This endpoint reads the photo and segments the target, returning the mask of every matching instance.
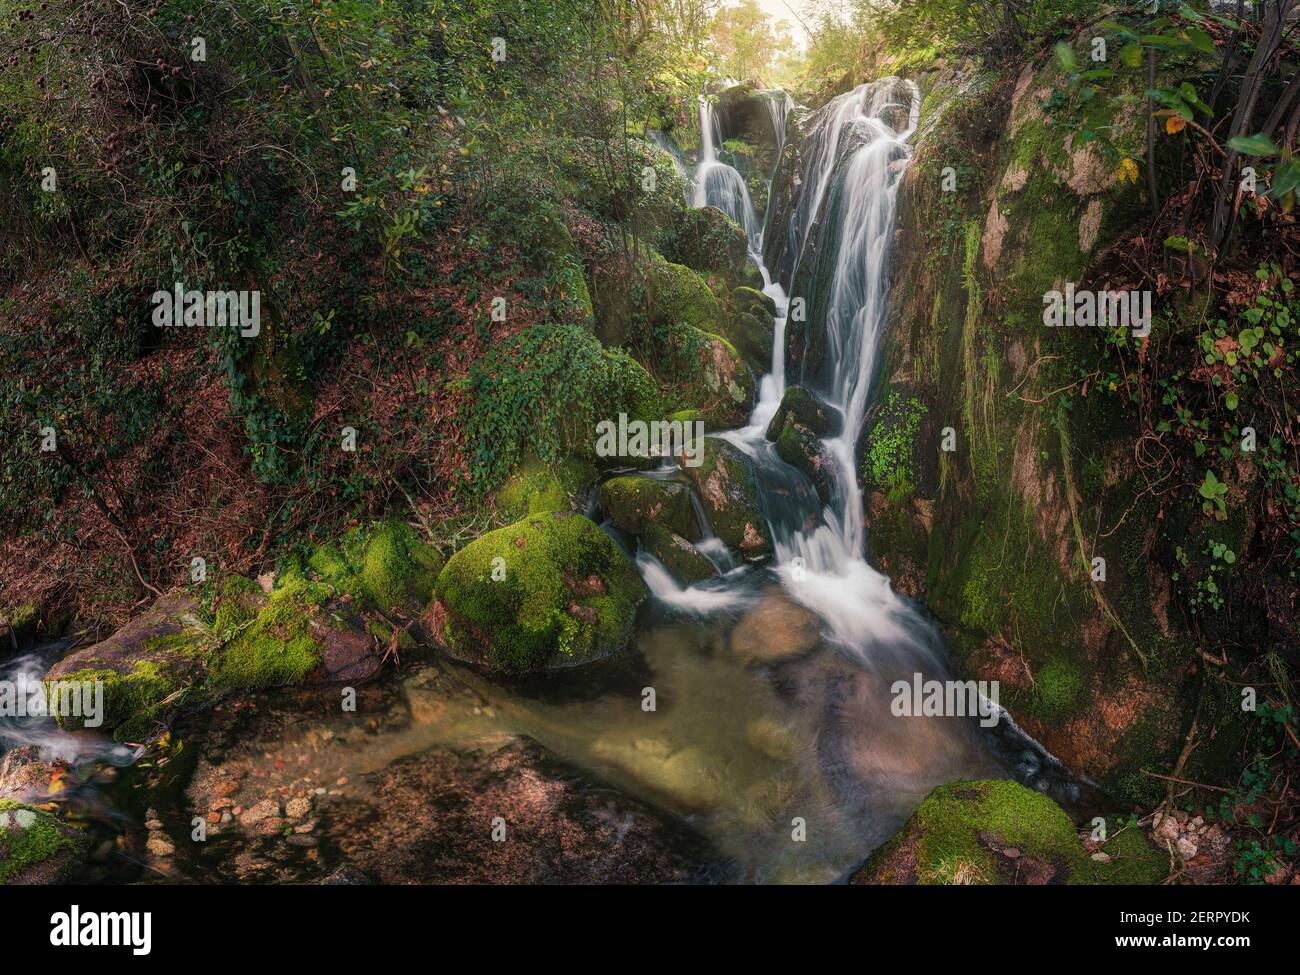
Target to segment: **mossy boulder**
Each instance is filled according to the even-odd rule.
[[[695,409],[697,418],[712,430],[729,429],[743,424],[753,406],[755,386],[753,375],[733,345],[720,335],[696,332],[697,353],[679,385],[670,394],[670,398],[683,406]]]
[[[813,485],[824,504],[830,501],[834,481],[834,460],[822,444],[822,438],[829,435],[838,422],[838,416],[812,393],[799,386],[789,386],[765,434],[768,439],[775,442],[777,452],[781,459],[804,474]]]
[[[158,598],[149,609],[100,642],[75,651],[52,666],[45,676],[47,687],[56,682],[63,685],[103,682],[103,716],[97,731],[111,731],[118,740],[142,741],[165,717],[169,707],[176,706],[181,695],[203,676],[206,659],[215,643],[201,625],[197,604],[185,596],[171,595]],[[68,731],[86,727],[86,715],[60,715],[57,722]]]
[[[666,260],[659,254],[652,252],[646,280],[647,315],[651,324],[684,322],[706,333],[721,334],[726,331],[727,319],[722,305],[703,277],[687,266]]]
[[[0,885],[62,884],[83,860],[88,847],[88,840],[82,830],[66,823],[40,808],[9,800],[0,800]]]
[[[218,691],[244,690],[301,683],[321,664],[320,646],[309,624],[310,617],[320,610],[332,596],[331,587],[323,582],[312,582],[297,572],[289,572],[282,579],[265,604],[222,649],[213,668],[212,681]]]
[[[699,532],[688,488],[684,484],[652,477],[621,476],[606,481],[600,486],[599,495],[601,503],[616,526],[634,535],[643,535],[651,525],[661,525],[688,539],[699,539]]]
[[[683,583],[689,585],[717,575],[715,567],[690,541],[668,528],[657,524],[650,524],[641,537],[642,545]]]
[[[423,540],[415,530],[405,523],[393,521],[352,528],[335,543],[317,547],[306,560],[308,573],[327,585],[337,594],[346,594],[357,600],[366,608],[418,612],[428,603],[438,571],[442,568],[443,560],[434,547]]]
[[[705,442],[703,462],[697,467],[682,466],[683,470],[691,481],[703,506],[711,528],[718,538],[749,560],[758,560],[771,555],[773,549],[766,518],[762,514],[756,482],[744,454],[730,443],[709,437]]]
[[[632,563],[614,541],[586,517],[565,512],[536,513],[515,524],[484,535],[453,555],[438,577],[429,616],[431,628],[453,657],[505,672],[523,673],[573,665],[611,655],[624,647],[630,637],[636,610],[644,596],[644,586]]]
[[[742,355],[749,366],[759,375],[766,373],[771,366],[775,328],[775,304],[769,297],[752,288],[741,286],[732,290],[727,303],[729,318],[727,336]]]
[[[792,385],[787,387],[765,434],[768,440],[776,441],[788,424],[793,423],[803,427],[818,437],[831,436],[838,424],[838,418],[834,410],[823,403],[819,397],[801,386]]]
[[[497,492],[495,499],[498,509],[515,521],[531,514],[571,509],[574,498],[586,490],[596,478],[595,469],[587,462],[574,458],[562,458],[553,465],[548,465],[535,458],[530,458],[518,467],[514,473]]]
[[[1114,829],[1106,842],[1089,851],[1066,813],[1049,797],[1007,779],[950,783],[933,790],[916,810],[901,831],[878,850],[851,879],[853,884],[1026,885],[1049,884],[1155,884],[1166,876],[1167,856],[1150,844],[1140,828]]]
[[[743,279],[747,263],[748,243],[744,230],[719,208],[710,206],[687,210],[678,217],[665,240],[661,253],[668,261],[685,266],[704,275],[716,275],[733,287]]]

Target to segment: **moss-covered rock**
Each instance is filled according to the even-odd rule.
[[[830,434],[838,419],[836,414],[811,393],[798,385],[788,387],[766,433],[767,439],[775,441],[777,453],[784,461],[802,472],[811,482],[824,504],[830,501],[834,481],[834,461],[822,443],[822,438]]]
[[[45,676],[47,687],[82,684],[92,688],[102,683],[103,713],[99,730],[112,731],[116,739],[138,741],[145,738],[189,689],[202,677],[206,659],[215,644],[211,636],[201,625],[197,604],[185,596],[164,596],[105,640],[72,653],[52,666]],[[57,719],[61,727],[74,731],[86,727],[86,715],[60,714]]]
[[[750,288],[744,287],[733,290],[727,336],[743,357],[752,370],[761,375],[768,371],[771,364],[775,330],[775,317],[766,302],[748,300],[743,293],[767,298]]]
[[[583,493],[596,479],[595,469],[588,463],[578,459],[566,457],[549,466],[534,458],[525,461],[496,493],[495,501],[498,508],[514,521],[531,514],[571,509],[573,499]]]
[[[726,331],[727,319],[721,303],[703,278],[689,267],[665,260],[658,254],[652,253],[647,279],[647,312],[651,323],[667,323],[684,322],[706,333],[722,334]]]
[[[322,664],[321,645],[311,630],[310,619],[331,597],[331,587],[324,583],[311,581],[296,572],[286,573],[263,607],[219,653],[212,670],[212,683],[218,691],[244,690],[301,683]]]
[[[1166,876],[1167,857],[1149,843],[1144,832],[1134,828],[1114,832],[1110,839],[1090,853],[1065,812],[1048,797],[1008,779],[950,783],[933,790],[895,837],[882,846],[850,880],[856,884],[1153,884]]]
[[[770,422],[765,435],[768,440],[776,441],[789,423],[794,423],[805,428],[818,437],[825,437],[833,434],[837,419],[833,410],[825,405],[817,396],[800,385],[787,386],[780,403]]]
[[[702,503],[711,528],[718,538],[750,560],[756,560],[769,556],[773,550],[766,518],[762,515],[757,487],[754,477],[742,452],[727,442],[709,437],[705,442],[704,458],[699,467],[682,467],[692,482]]]
[[[700,332],[695,335],[698,341],[698,355],[670,396],[670,400],[684,407],[695,409],[697,418],[714,430],[727,429],[742,425],[752,408],[755,386],[752,374],[735,348],[724,337]]]
[[[710,561],[688,540],[670,529],[658,524],[649,524],[640,539],[646,549],[683,583],[689,585],[714,576],[718,573]]]
[[[8,608],[0,608],[0,651],[7,648],[17,650],[32,642],[35,638],[39,622],[39,612],[33,603],[22,603]]]
[[[0,800],[0,885],[54,884],[64,882],[85,856],[88,842],[83,831],[64,822],[42,809],[9,800]]]
[[[748,244],[745,231],[721,210],[715,207],[689,209],[680,215],[667,235],[662,251],[667,260],[706,275],[717,275],[732,287],[742,280],[747,262]]]
[[[576,664],[606,656],[621,649],[629,640],[636,609],[644,595],[644,587],[630,560],[615,543],[588,518],[564,512],[535,514],[513,525],[486,534],[455,553],[438,576],[429,623],[452,656],[498,670],[521,673]]]
[[[658,524],[692,540],[699,539],[699,531],[687,486],[680,483],[649,477],[622,476],[605,481],[599,489],[600,502],[616,526],[627,532],[638,535],[644,534],[651,525]]]
[[[397,609],[414,612],[422,609],[430,598],[434,581],[444,562],[435,548],[423,540],[414,529],[404,523],[395,521],[351,528],[335,543],[319,546],[307,558],[307,570],[336,593],[350,595],[365,607],[383,610]]]

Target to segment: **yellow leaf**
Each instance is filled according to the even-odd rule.
[[[1186,120],[1180,115],[1175,114],[1167,118],[1165,126],[1167,133],[1171,135],[1183,130],[1186,125]]]
[[[1117,175],[1120,182],[1136,182],[1138,178],[1138,167],[1135,161],[1130,158],[1125,158],[1121,162],[1118,168]]]

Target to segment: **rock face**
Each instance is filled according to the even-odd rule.
[[[327,829],[351,864],[365,875],[381,883],[681,883],[702,878],[712,857],[705,842],[685,827],[629,797],[598,787],[551,757],[532,741],[523,739],[479,752],[430,751],[398,762],[368,778],[367,799],[333,818]],[[504,841],[493,841],[493,822],[503,819]]]
[[[630,636],[635,612],[644,595],[644,587],[632,564],[617,545],[588,518],[565,512],[538,514],[478,538],[453,556],[438,577],[429,618],[434,635],[454,657],[498,670],[519,673],[572,665],[604,657],[623,648]]]
[[[739,550],[746,559],[757,560],[772,554],[772,545],[766,520],[760,510],[757,488],[752,473],[741,452],[729,443],[711,438],[706,440],[704,461],[699,467],[682,467],[693,482],[714,533],[731,548]]]
[[[1057,884],[1152,884],[1165,877],[1167,860],[1138,829],[1116,830],[1108,842],[1087,849],[1064,811],[1049,798],[1007,779],[952,783],[934,789],[895,837],[883,845],[851,879],[854,884],[1024,885]]]
[[[867,426],[862,464],[871,507],[869,534],[872,557],[928,604],[947,630],[962,677],[1002,680],[1002,701],[1022,727],[1076,772],[1086,774],[1123,801],[1141,805],[1161,800],[1164,786],[1140,769],[1174,766],[1197,696],[1184,676],[1189,659],[1168,610],[1176,548],[1201,550],[1181,535],[1204,525],[1196,498],[1176,513],[1174,498],[1154,498],[1134,457],[1139,432],[1125,396],[1095,383],[1071,391],[1068,411],[1052,393],[1110,362],[1105,329],[1049,328],[1042,323],[1043,295],[1070,281],[1089,289],[1090,264],[1144,211],[1140,185],[1123,183],[1095,145],[1079,144],[1077,133],[1054,122],[1046,107],[1062,76],[1051,61],[1027,67],[1013,90],[948,71],[926,93],[916,153],[900,184],[889,341],[882,346],[880,398]],[[1214,748],[1194,749],[1185,775],[1199,782],[1220,783],[1237,734],[1246,727],[1221,687],[1206,696],[1221,731]],[[1118,86],[1090,102],[1088,126],[1105,129],[1122,152],[1141,158],[1142,122]],[[967,133],[976,177],[961,184],[954,202],[937,189],[948,151],[940,132],[956,127]],[[1096,556],[1105,559],[1107,580],[1095,586],[1085,569]],[[1242,552],[1247,526],[1240,524],[1233,545]],[[964,219],[944,222],[956,202]],[[1107,523],[1098,537],[1085,526]]]

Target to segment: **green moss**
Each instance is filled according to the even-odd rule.
[[[0,885],[7,884],[30,868],[46,861],[65,850],[74,850],[78,845],[68,827],[62,826],[54,816],[40,809],[10,800],[0,800]]]
[[[253,621],[221,651],[212,674],[212,683],[217,690],[242,690],[299,683],[320,664],[319,645],[310,632],[309,617],[329,598],[330,588],[324,584],[310,582],[295,571],[287,574]]]
[[[122,673],[108,669],[84,669],[46,682],[48,687],[55,683],[65,685],[103,683],[103,718],[100,730],[112,729],[115,739],[121,741],[138,741],[148,736],[163,716],[164,702],[179,689],[175,679],[153,660],[138,660],[130,672]],[[85,727],[84,716],[60,716],[56,719],[64,730],[79,730]]]
[[[596,477],[595,469],[586,462],[573,458],[564,458],[552,465],[547,465],[532,457],[520,466],[497,492],[495,499],[498,508],[516,521],[530,514],[570,509],[573,497],[585,490]]]
[[[651,524],[660,524],[683,536],[693,538],[699,536],[689,492],[684,485],[649,477],[622,476],[605,481],[600,488],[601,503],[617,526],[631,534],[643,534]]]
[[[243,626],[255,618],[263,596],[262,588],[255,581],[239,575],[229,575],[222,580],[218,588],[218,598],[213,619],[213,630],[221,639],[229,639]]]
[[[1057,720],[1069,714],[1084,687],[1084,676],[1076,663],[1066,659],[1054,658],[1038,671],[1035,677],[1040,714],[1047,720]]]
[[[863,872],[869,878],[889,870],[889,862],[902,843],[914,844],[916,882],[923,884],[975,883],[992,884],[1012,882],[1026,857],[1053,869],[1053,880],[1077,884],[1153,883],[1161,879],[1160,854],[1136,828],[1119,832],[1102,847],[1110,862],[1095,861],[1085,849],[1071,820],[1051,798],[1008,779],[953,783],[935,788],[918,808],[902,831],[871,858]],[[1018,858],[1006,858],[1003,850],[1019,850]]]
[[[915,484],[917,476],[917,465],[914,458],[917,448],[917,436],[921,422],[927,411],[925,404],[916,396],[906,396],[897,390],[891,390],[880,417],[873,426],[868,437],[863,466],[864,483],[876,486],[895,486],[902,483]]]
[[[427,543],[408,524],[393,521],[355,527],[344,534],[336,544],[320,546],[309,554],[306,565],[321,581],[337,592],[350,594],[363,608],[412,610],[426,605],[442,561],[435,548]]]
[[[643,584],[630,562],[617,545],[588,518],[565,513],[537,514],[506,528],[487,533],[455,554],[439,575],[435,592],[445,618],[442,637],[452,654],[510,672],[529,672],[547,666],[597,657],[620,648],[628,638],[636,608],[643,597]]]

